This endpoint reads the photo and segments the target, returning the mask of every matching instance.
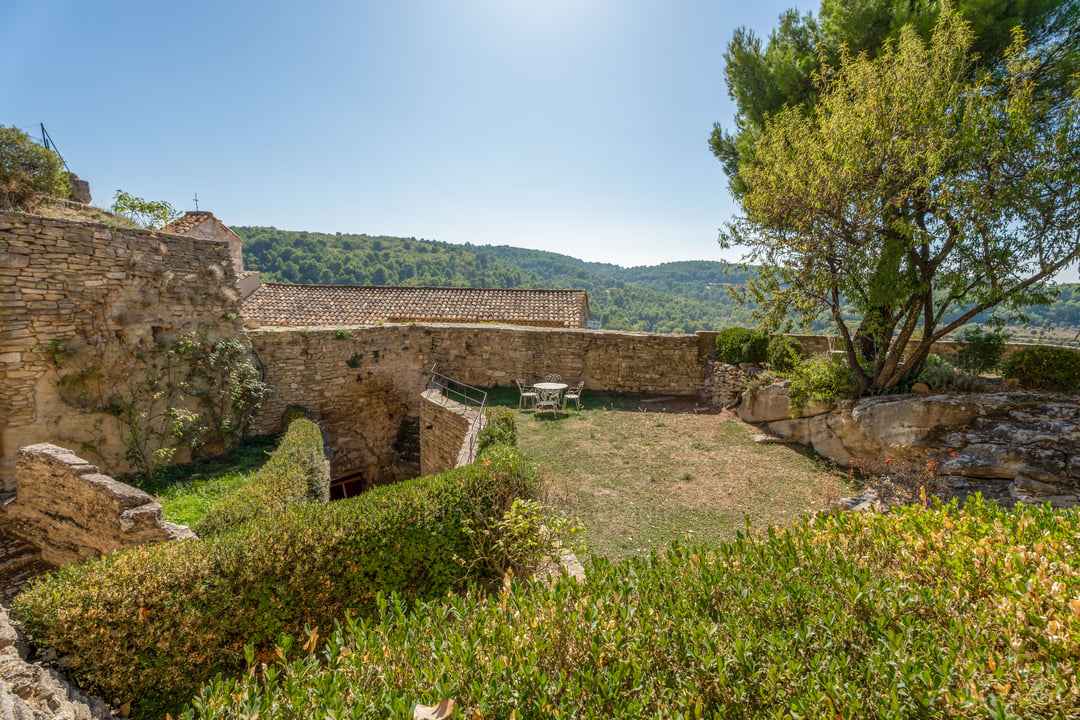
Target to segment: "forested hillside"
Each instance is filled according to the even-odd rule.
[[[587,262],[556,253],[503,246],[456,245],[432,240],[365,235],[283,231],[274,227],[233,227],[244,240],[245,268],[261,271],[263,281],[330,284],[554,288],[585,289],[588,293],[592,316],[603,328],[663,332],[689,332],[752,324],[751,307],[737,307],[727,288],[743,284],[747,274],[737,266],[714,261],[685,261],[627,268],[612,264]],[[1050,307],[1029,308],[1030,326],[1013,326],[1017,339],[1065,341],[1075,337],[1080,327],[1080,285],[1063,285],[1058,301]],[[821,332],[828,326],[822,318],[806,331]],[[977,318],[981,323],[990,320],[988,314]]]

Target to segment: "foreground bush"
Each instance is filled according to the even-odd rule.
[[[193,529],[201,537],[207,537],[295,505],[328,502],[330,481],[321,430],[304,408],[293,407],[286,411],[284,423],[286,430],[270,459],[251,480],[221,502],[211,507]]]
[[[357,497],[324,505],[305,505],[265,517],[213,538],[143,547],[68,567],[19,595],[14,610],[36,645],[52,647],[68,658],[70,675],[84,687],[115,702],[134,701],[141,717],[161,717],[218,672],[237,673],[244,667],[244,644],[253,641],[257,658],[271,659],[278,636],[299,634],[307,623],[327,630],[347,612],[361,618],[377,611],[376,595],[397,591],[405,604],[417,598],[437,598],[466,581],[462,563],[473,558],[473,546],[463,527],[501,518],[517,497],[533,493],[536,480],[523,460],[508,448],[490,450],[483,461],[442,474],[375,489]]]
[[[716,338],[716,351],[718,359],[724,363],[735,365],[743,363],[763,363],[766,359],[769,335],[763,332],[742,327],[735,327],[720,331]]]
[[[585,584],[562,580],[555,588],[510,589],[498,596],[453,597],[412,610],[395,598],[381,600],[378,616],[350,621],[316,649],[286,642],[281,651],[286,660],[251,667],[251,675],[212,683],[194,703],[187,720],[276,719],[307,717],[410,718],[414,702],[433,706],[445,697],[456,700],[455,718],[726,718],[1077,717],[1080,712],[1080,573],[1075,563],[1080,514],[1021,506],[1014,513],[972,502],[967,510],[906,508],[889,515],[841,514],[713,548],[673,549],[665,556],[613,564],[595,560]]]
[[[1080,351],[1059,347],[1038,346],[1023,349],[1009,356],[1001,363],[1002,375],[1007,378],[1017,378],[1023,387],[1030,388],[1080,392]]]

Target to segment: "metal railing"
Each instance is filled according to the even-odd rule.
[[[430,371],[431,377],[427,386],[427,390],[438,390],[444,398],[458,402],[464,406],[476,408],[476,415],[471,422],[469,430],[470,444],[470,453],[474,454],[479,430],[478,426],[483,420],[487,397],[487,392],[456,380],[438,371],[438,363],[432,366]]]

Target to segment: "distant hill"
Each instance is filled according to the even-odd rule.
[[[245,268],[261,271],[264,281],[329,284],[557,288],[586,289],[592,315],[604,328],[660,332],[691,332],[752,324],[751,307],[736,305],[727,288],[743,284],[747,276],[740,266],[714,261],[684,261],[626,268],[613,264],[588,262],[557,253],[506,246],[459,245],[425,239],[278,230],[274,227],[233,227],[244,240]],[[1016,340],[1071,341],[1080,330],[1080,284],[1062,285],[1058,301],[1053,306],[1028,309],[1029,325],[1012,327]],[[823,318],[805,331],[823,332],[828,325]],[[989,313],[977,317],[978,322],[988,322]]]

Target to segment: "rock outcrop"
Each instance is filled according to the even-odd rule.
[[[1049,502],[1060,508],[1080,504],[1080,400],[1077,396],[1019,391],[975,394],[896,395],[843,402],[832,411],[801,418],[776,417],[785,409],[787,388],[779,382],[761,389],[747,409],[740,405],[740,415],[749,422],[763,422],[770,433],[781,440],[811,445],[816,452],[847,467],[854,458],[873,459],[890,455],[896,446],[955,451],[944,463],[941,471],[951,473],[953,485],[962,486],[974,480],[1005,481],[1012,499],[1028,503]]]

